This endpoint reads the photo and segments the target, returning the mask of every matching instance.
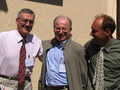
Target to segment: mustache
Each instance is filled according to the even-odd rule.
[[[22,25],[22,27],[28,29],[26,30],[30,31],[31,27]]]

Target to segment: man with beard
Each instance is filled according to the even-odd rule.
[[[5,87],[5,90],[32,90],[32,85],[31,81],[30,76],[32,72],[32,68],[34,67],[34,62],[36,57],[38,57],[41,61],[41,56],[43,51],[41,43],[41,41],[39,38],[32,34],[30,34],[31,31],[34,23],[35,15],[33,11],[29,9],[22,9],[18,14],[16,20],[17,28],[18,29],[14,30],[3,32],[0,33],[0,81],[1,79],[0,83]]]
[[[54,32],[55,36],[55,38],[51,40],[46,40],[42,42],[43,48],[42,67],[41,74],[39,82],[39,86],[38,90],[83,90],[86,88],[87,76],[87,65],[84,55],[85,57],[85,54],[84,47],[77,43],[71,40],[72,36],[71,32],[72,30],[72,23],[71,19],[65,16],[61,15],[57,17],[56,17],[53,23]]]
[[[96,18],[92,24],[91,28],[92,30],[90,34],[93,38],[85,44],[86,52],[86,57],[88,61],[88,83],[87,90],[118,90],[118,89],[120,86],[120,41],[113,38],[112,35],[115,30],[116,24],[115,26],[115,22],[110,16],[103,14],[99,16],[96,16]]]

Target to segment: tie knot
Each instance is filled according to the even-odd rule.
[[[104,47],[101,47],[100,51],[98,52],[101,53],[102,53],[104,49]]]
[[[101,51],[104,50],[104,47],[101,47],[100,51],[101,49]]]
[[[24,39],[21,40],[23,41],[21,42],[26,43],[26,40]]]

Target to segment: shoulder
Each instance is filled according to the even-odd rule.
[[[42,40],[42,43],[51,43],[51,40]]]
[[[14,30],[9,30],[11,31],[5,31],[0,33],[0,35],[6,35],[6,34],[14,32]]]
[[[51,40],[42,40],[42,42],[43,52],[46,52],[46,50],[52,47]]]
[[[34,43],[34,41],[38,41],[41,42],[41,41],[36,35],[32,34],[28,34],[28,38],[32,40]]]
[[[120,44],[120,40],[116,39],[114,39],[114,44]]]
[[[71,39],[71,44],[77,47],[84,47],[82,45],[72,40]]]
[[[114,39],[112,40],[114,40],[112,46],[112,47],[119,48],[120,48],[120,40]]]
[[[6,38],[10,36],[10,37],[14,35],[13,34],[15,30],[11,30],[9,31],[1,32],[0,34],[0,38]]]
[[[70,52],[70,55],[71,53],[73,57],[75,54],[75,56],[80,58],[78,59],[82,61],[83,60],[84,60],[85,52],[85,48],[80,44],[74,41],[71,41],[71,43],[68,48],[70,49],[66,49]],[[80,59],[81,57],[82,59]],[[73,54],[73,52],[74,52],[74,53]]]
[[[32,34],[29,34],[29,35],[34,37],[34,39],[39,39],[36,35]]]
[[[42,40],[42,44],[46,45],[47,44],[51,44],[51,40]]]
[[[90,46],[93,46],[94,42],[93,44],[93,39],[90,39],[89,41],[85,43],[84,47],[87,48]]]
[[[42,43],[43,47],[47,47],[47,46],[51,45],[51,40],[42,40]]]
[[[72,40],[71,41],[70,49],[72,47],[75,49],[73,50],[80,51],[84,51],[84,47],[80,44]]]

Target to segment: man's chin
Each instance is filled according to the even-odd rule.
[[[60,40],[59,38],[58,42],[61,43],[65,40]]]
[[[28,35],[30,33],[27,31],[23,33],[26,35]]]
[[[31,32],[24,30],[23,34],[25,35],[23,36],[26,36]]]
[[[96,44],[98,44],[96,40],[94,38],[93,42]]]
[[[29,29],[25,28],[22,29],[26,32],[30,32],[31,31],[30,27]]]
[[[30,32],[30,30],[24,30],[25,35],[26,34],[29,34]]]
[[[62,43],[64,41],[62,40],[58,40],[59,43]]]

